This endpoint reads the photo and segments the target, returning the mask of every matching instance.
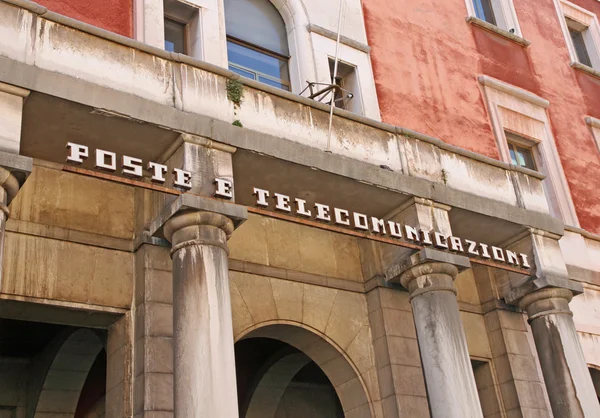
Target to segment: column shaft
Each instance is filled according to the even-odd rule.
[[[404,273],[401,278],[402,284],[410,290],[411,301],[432,418],[479,418],[483,417],[467,347],[465,334],[461,320],[453,280],[458,271],[454,265],[442,263],[429,263],[415,266]]]
[[[20,187],[18,180],[6,169],[0,166],[0,286],[2,282],[2,271],[4,251],[6,223],[9,215],[8,203],[15,197]]]
[[[203,212],[178,215],[170,220],[165,227],[165,234],[173,244],[174,367],[174,417],[179,418],[214,417],[237,418],[238,412],[231,307],[228,277],[228,266],[226,242],[227,236],[233,229],[231,221],[221,215]]]
[[[571,312],[568,304],[572,297],[571,291],[565,289],[549,288],[535,292],[524,297],[520,302],[520,306],[527,310],[542,370],[552,409],[555,417],[585,418],[600,417],[600,407],[580,343]]]

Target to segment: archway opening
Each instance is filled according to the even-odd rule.
[[[589,368],[590,372],[594,386],[597,398],[600,403],[600,369],[593,368]]]
[[[102,349],[98,354],[90,369],[80,394],[74,418],[101,418],[105,416],[106,377],[107,373],[107,357],[106,350]]]
[[[326,418],[343,418],[344,414],[340,400],[333,385],[325,373],[313,360],[300,350],[285,342],[270,338],[255,337],[245,339],[236,343],[235,347],[238,393],[238,403],[240,411],[240,418],[299,418],[303,417]]]

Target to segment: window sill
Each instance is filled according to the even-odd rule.
[[[586,73],[595,77],[600,78],[600,71],[586,65],[579,62],[571,62],[570,65],[572,68]]]
[[[525,47],[529,46],[531,42],[519,36],[507,31],[502,29],[495,25],[489,23],[483,20],[473,16],[470,16],[465,20],[470,24],[481,27],[483,29],[506,38],[511,41]]]

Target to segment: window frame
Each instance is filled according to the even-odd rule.
[[[586,123],[590,128],[592,136],[599,154],[600,156],[600,119],[595,118],[590,116],[589,116],[585,118]]]
[[[465,0],[468,16],[473,18],[482,20],[502,30],[513,34],[519,37],[522,37],[522,33],[514,6],[513,0],[492,0],[490,1],[495,18],[496,23],[494,24],[478,17],[474,5],[474,0]],[[500,24],[499,17],[504,22],[505,28]],[[501,16],[498,16],[498,11],[501,11]],[[512,28],[515,32],[510,32]]]
[[[600,70],[600,24],[597,16],[593,13],[577,5],[566,0],[555,0],[560,23],[570,56],[571,66],[583,66],[598,71]],[[592,65],[590,66],[581,62],[578,57],[575,46],[571,38],[570,29],[568,20],[573,21],[580,28],[573,28],[581,32],[585,32],[584,37],[585,46]]]
[[[516,155],[519,148],[525,150],[529,152],[531,156],[531,160],[533,164],[533,168],[516,164],[517,166],[535,171],[539,171],[537,166],[539,165],[537,161],[539,158],[536,147],[537,141],[529,140],[521,135],[512,131],[505,129],[505,136],[507,144],[509,151],[509,157],[511,148],[512,148]],[[512,157],[511,160],[512,163]]]
[[[338,93],[343,93],[343,90],[349,91],[354,96],[346,102],[342,100],[343,106],[339,106],[336,102],[335,107],[361,115],[364,113],[360,83],[359,70],[357,66],[340,59],[338,59],[338,72],[337,77],[340,81],[340,83],[334,83],[341,89],[335,89],[334,96],[334,100],[337,100]],[[356,87],[358,91],[351,91],[347,89],[352,88],[349,85],[349,75],[355,78]],[[330,67],[330,78],[333,76],[331,66],[335,62],[335,57],[332,56],[328,56],[328,63]],[[349,73],[340,76],[340,69],[344,69],[349,70]],[[344,100],[344,94],[339,98]]]
[[[354,97],[351,101],[358,107],[347,111],[376,120],[381,120],[377,95],[369,53],[371,49],[366,45],[353,42],[342,36],[338,53],[338,61],[354,68],[356,76],[357,89],[353,90]],[[328,85],[332,82],[329,60],[335,58],[336,46],[336,38],[334,33],[328,33],[320,27],[313,25],[309,28],[314,52],[315,66],[317,75],[316,82]]]
[[[184,52],[180,53],[188,56],[190,50],[189,43],[190,45],[189,38],[189,22],[182,21],[182,20],[175,17],[167,13],[164,13],[163,22],[165,22],[168,20],[183,26],[183,30]],[[165,44],[167,40],[165,35]]]
[[[536,144],[534,156],[538,172],[546,176],[543,182],[544,189],[551,214],[563,220],[565,224],[575,227],[579,227],[579,222],[575,208],[553,135],[548,115],[546,110],[549,105],[548,101],[528,91],[488,76],[480,76],[478,79],[483,88],[483,94],[502,162],[511,163],[506,132],[511,132]],[[519,121],[510,121],[511,117]]]
[[[233,65],[235,67],[254,74],[257,76],[254,80],[260,82],[258,76],[271,80],[286,86],[290,92],[292,88],[290,70],[290,60],[291,56],[286,56],[251,43],[229,35],[226,35],[226,41],[227,41],[258,52],[286,62],[289,82],[272,76],[238,64],[232,64],[228,56],[228,67]]]
[[[180,54],[202,59],[203,54],[203,49],[201,35],[201,25],[202,13],[200,7],[193,2],[180,0],[163,0],[162,15],[161,24],[162,22],[162,44],[161,48],[165,50],[165,21],[169,20],[184,26],[184,52]]]

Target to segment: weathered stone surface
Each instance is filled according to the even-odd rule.
[[[343,279],[358,282],[363,282],[360,261],[360,255],[356,239],[340,234],[334,234],[318,229],[250,214],[249,218],[236,232],[230,240],[228,244],[231,250],[230,257],[234,259],[286,269],[291,273],[308,273],[329,277],[333,279]]]
[[[467,303],[471,305],[477,306],[480,304],[480,300],[477,287],[472,269],[468,269],[458,274],[454,282],[457,289],[457,298],[459,302]]]
[[[2,293],[62,300],[123,308],[131,306],[133,291],[133,259],[130,253],[117,251],[31,236],[6,233],[5,250],[6,261],[3,267]],[[26,264],[20,261],[27,259]]]
[[[230,272],[230,280],[235,284],[251,315],[253,320],[258,323],[272,319],[277,319],[278,317],[271,285],[269,278],[237,272]]]
[[[346,349],[349,345],[356,337],[361,329],[368,321],[367,316],[366,301],[363,295],[347,292],[339,292],[336,296],[326,329],[325,333],[331,336],[342,348]]]
[[[461,318],[464,328],[470,355],[478,357],[487,358],[491,358],[491,350],[487,336],[487,332],[483,315],[474,314],[465,312],[461,312]]]
[[[237,340],[239,337],[241,332],[255,323],[238,288],[234,280],[230,279],[230,293],[232,309],[232,318],[234,338]]]
[[[229,240],[228,245],[230,252],[230,258],[237,260],[247,261],[259,264],[269,265],[267,241],[266,218],[253,214],[249,214],[247,221],[239,227]]]
[[[335,289],[305,284],[303,293],[304,297],[303,310],[303,323],[304,323],[322,332],[324,332],[327,326],[330,315],[333,307],[334,301],[339,291]]]
[[[34,166],[32,173],[11,205],[12,212],[11,216],[16,219],[115,237],[129,239],[133,238],[134,206],[134,191],[132,187],[56,170],[45,167]]]
[[[277,316],[281,319],[301,322],[303,314],[303,294],[304,284],[283,280],[271,279],[270,280],[273,296],[277,312]]]

